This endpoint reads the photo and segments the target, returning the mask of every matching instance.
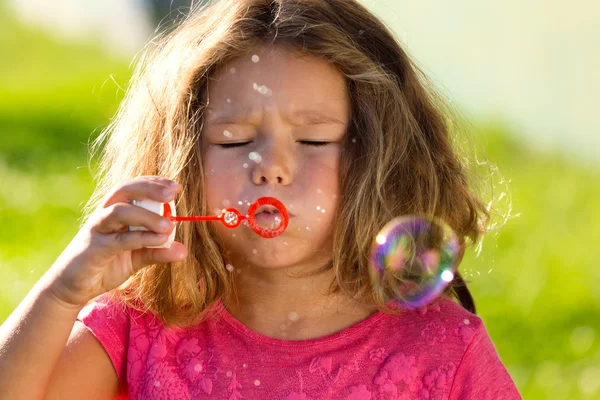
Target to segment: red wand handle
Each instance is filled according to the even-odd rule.
[[[249,207],[247,216],[241,215],[237,209],[233,208],[227,208],[218,216],[173,216],[171,208],[168,203],[164,203],[164,209],[163,216],[175,222],[194,221],[220,221],[226,226],[230,228],[234,228],[240,225],[244,220],[248,220],[249,227],[262,237],[271,238],[281,235],[287,227],[289,220],[289,216],[286,208],[280,201],[272,197],[262,197],[255,200]],[[271,205],[277,208],[282,217],[282,221],[278,228],[274,230],[270,230],[263,228],[256,222],[255,213],[259,207],[266,204]]]

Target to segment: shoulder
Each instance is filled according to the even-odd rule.
[[[481,318],[463,308],[458,304],[447,298],[441,297],[425,307],[414,309],[406,309],[395,315],[387,315],[381,327],[381,340],[386,343],[390,355],[396,352],[400,353],[411,359],[415,367],[423,373],[441,373],[440,367],[450,379],[458,367],[474,338],[485,329]],[[396,331],[395,335],[389,334]]]
[[[440,297],[425,307],[414,309],[406,309],[395,315],[389,315],[387,319],[390,328],[400,331],[406,331],[414,343],[422,341],[429,345],[445,344],[463,348],[470,343],[476,332],[483,328],[483,322],[481,318],[465,309],[454,301],[446,297]]]
[[[463,369],[465,358],[478,349],[478,345],[474,347],[473,343],[479,343],[479,337],[485,329],[481,318],[463,308],[449,298],[441,297],[425,307],[414,309],[403,309],[397,314],[388,314],[380,318],[365,335],[364,365],[373,371],[372,389],[378,393],[397,396],[400,391],[412,397],[427,398],[446,398],[451,391],[457,372]]]

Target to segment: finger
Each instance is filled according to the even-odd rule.
[[[104,234],[108,234],[126,231],[128,226],[142,226],[156,233],[170,233],[175,227],[174,223],[158,214],[144,208],[130,204],[122,203],[116,203],[104,209],[99,210],[99,215],[90,229],[94,232]]]
[[[180,261],[186,258],[188,254],[186,247],[182,244],[178,242],[173,242],[170,248],[143,248],[132,251],[131,256],[133,270],[136,271],[147,265],[154,264],[161,264]]]
[[[126,251],[132,251],[149,246],[158,246],[162,245],[168,240],[169,234],[165,233],[159,233],[148,231],[135,231],[131,232],[119,232],[102,235],[95,235],[94,238],[98,245],[106,249],[106,253],[114,255],[122,253]]]
[[[174,199],[175,195],[181,191],[183,187],[175,182],[165,178],[155,177],[138,177],[131,180],[126,181],[117,187],[105,197],[102,203],[103,208],[109,207],[113,204],[121,202],[126,203],[136,199],[149,199],[162,202],[168,202]]]

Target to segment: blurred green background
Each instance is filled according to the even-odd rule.
[[[525,399],[600,399],[600,292],[600,269],[594,265],[600,236],[600,166],[557,151],[539,150],[519,138],[525,134],[510,129],[502,120],[476,120],[470,138],[499,169],[510,186],[505,198],[512,201],[512,218],[498,231],[485,238],[480,255],[470,250],[461,268],[468,280],[478,308],[499,353]],[[129,59],[110,55],[94,43],[74,43],[52,38],[46,33],[6,17],[0,25],[0,321],[5,320],[34,284],[60,254],[77,231],[82,206],[92,192],[93,185],[88,164],[88,142],[107,125],[122,98],[130,74]]]

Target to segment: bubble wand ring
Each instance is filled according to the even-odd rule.
[[[247,215],[241,215],[237,209],[233,208],[227,208],[218,216],[173,216],[170,205],[164,202],[164,209],[163,216],[174,222],[195,221],[221,221],[227,228],[234,228],[240,225],[243,221],[247,221],[248,226],[257,234],[265,238],[272,238],[281,235],[287,227],[289,220],[289,215],[287,210],[283,204],[275,198],[271,197],[261,197],[252,202],[249,208]],[[262,205],[272,205],[278,210],[283,220],[276,230],[263,229],[256,221],[256,212]]]

